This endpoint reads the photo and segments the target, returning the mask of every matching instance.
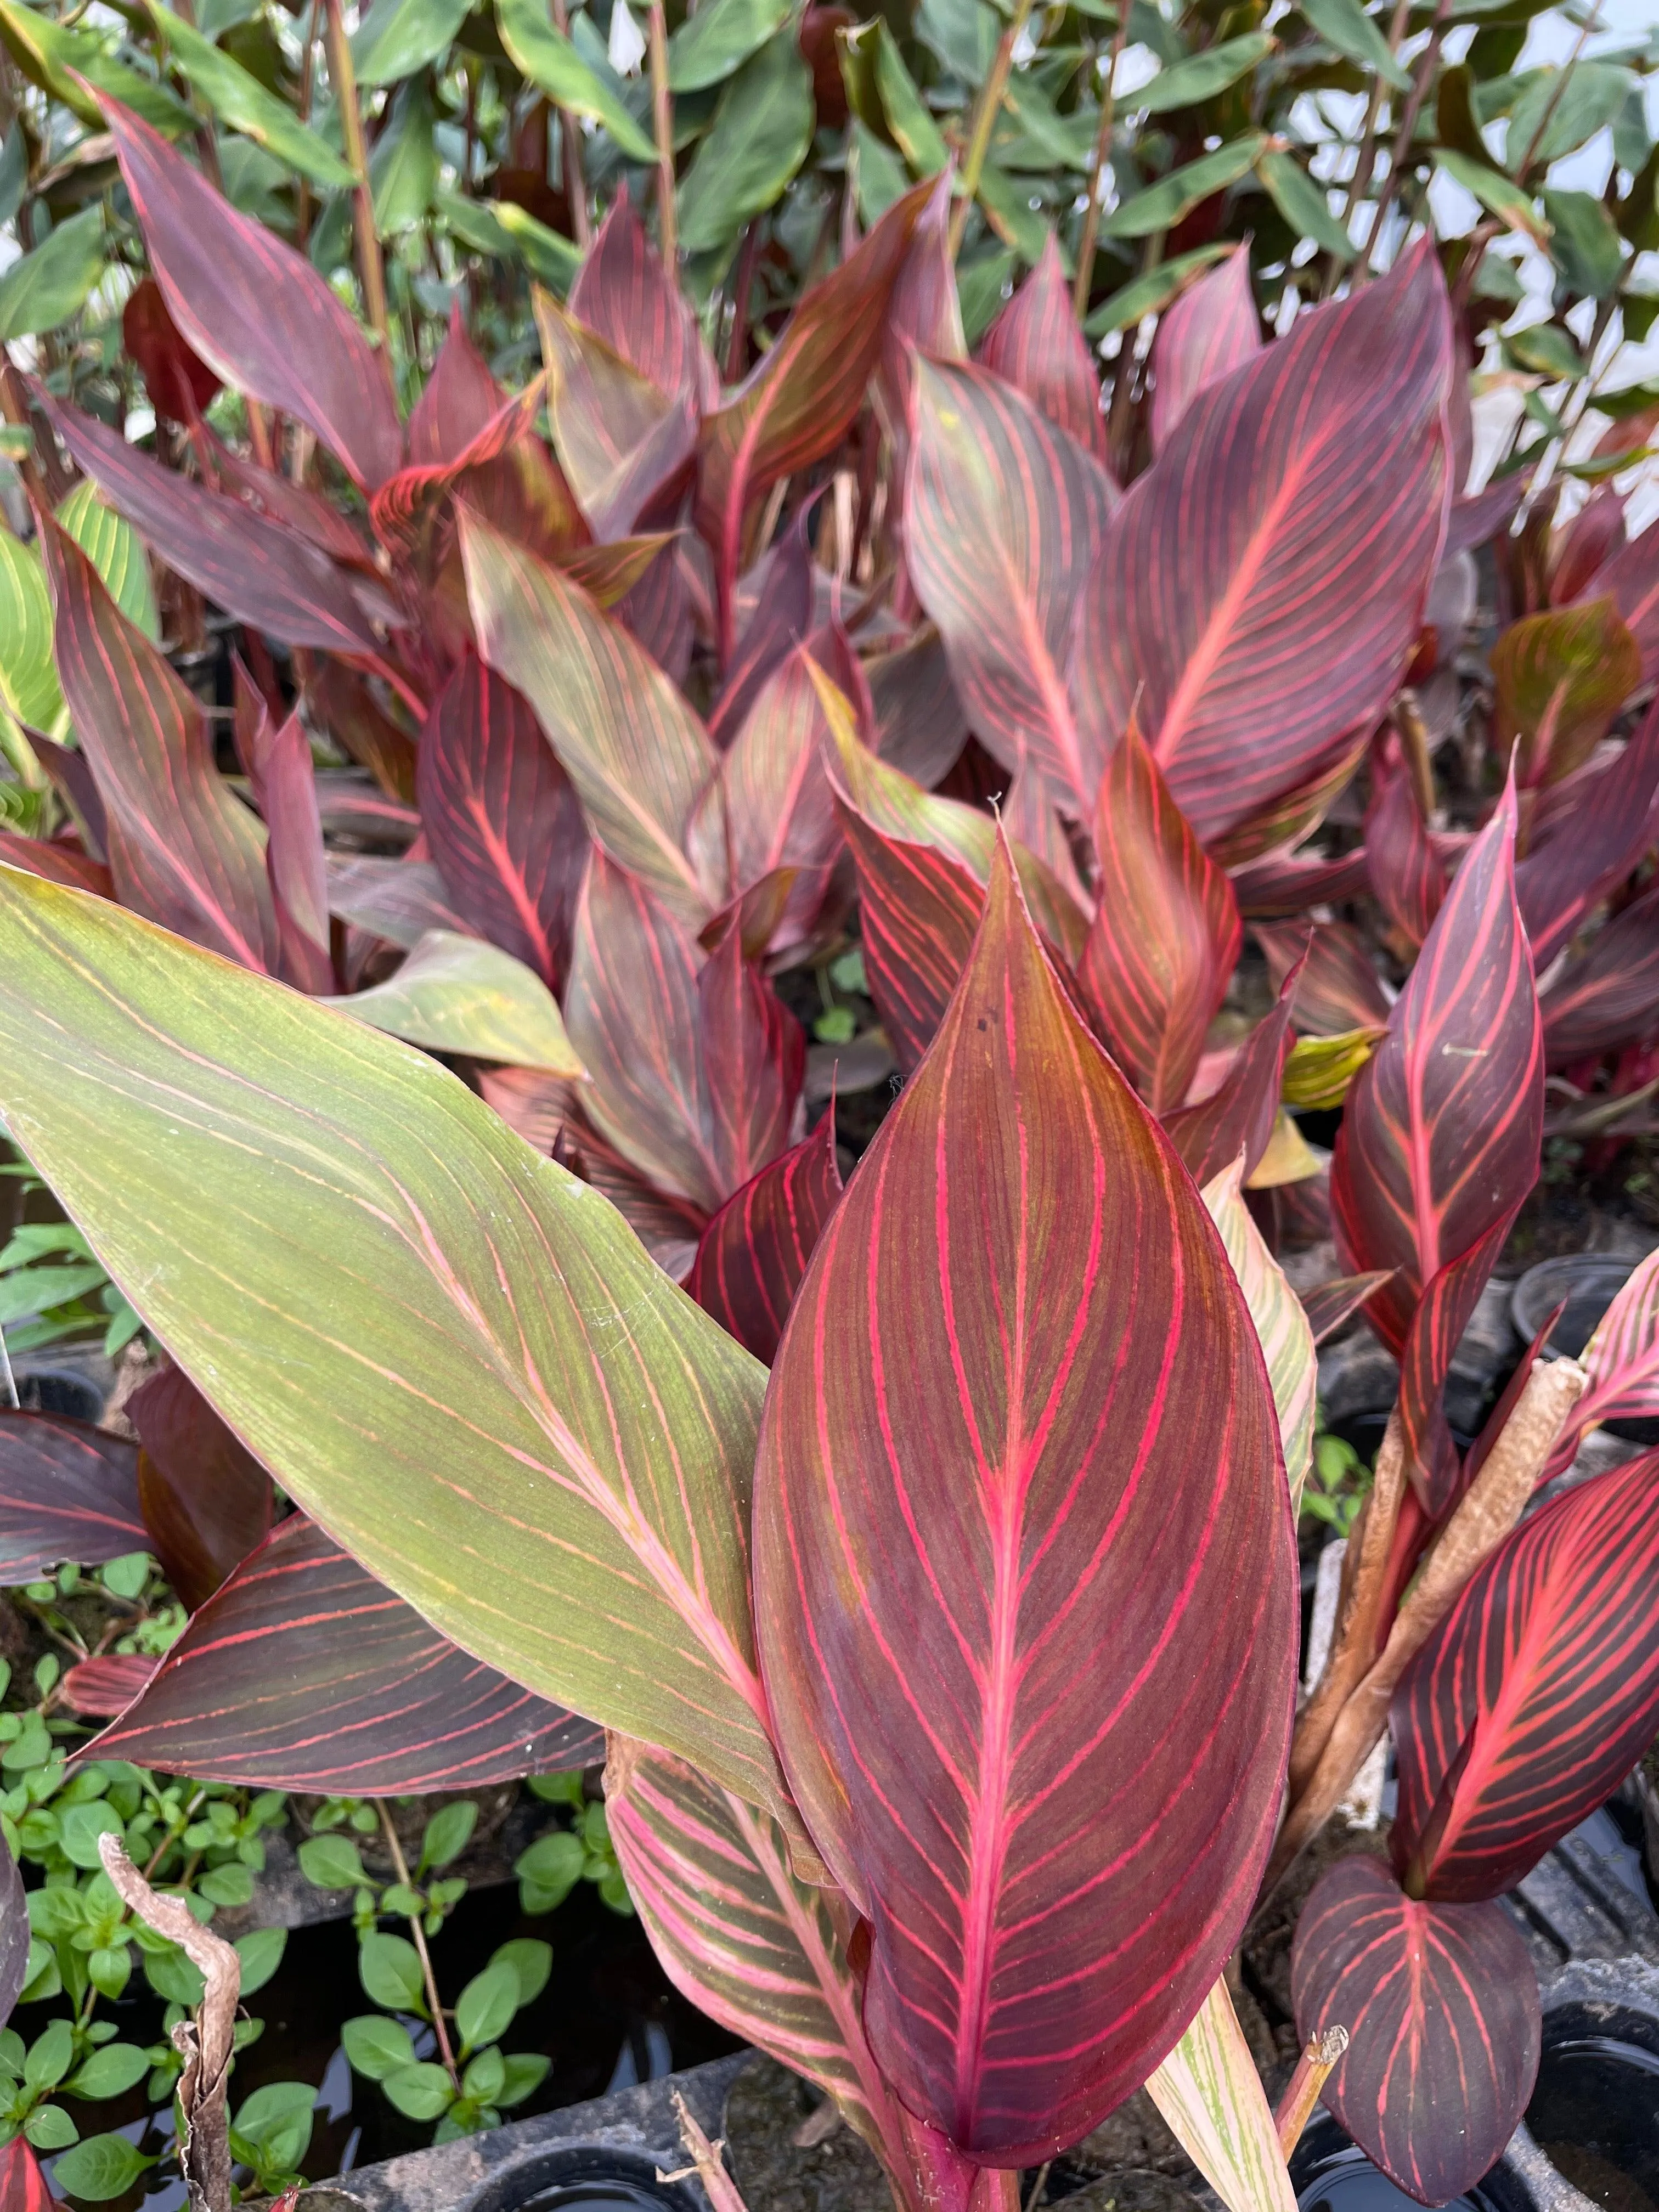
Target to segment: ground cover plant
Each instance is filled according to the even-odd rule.
[[[1579,1365],[1529,1355],[1473,1443],[1453,1436],[1443,1396],[1455,1346],[1555,1145],[1625,1158],[1654,1086],[1659,532],[1627,534],[1623,491],[1659,403],[1601,387],[1610,337],[1636,331],[1656,178],[1635,54],[1512,77],[1525,21],[1493,22],[1449,62],[1444,25],[1322,6],[1273,31],[1227,19],[920,13],[913,25],[652,11],[647,79],[629,81],[629,16],[446,21],[408,5],[327,30],[329,94],[258,15],[205,31],[155,8],[124,43],[2,1],[26,206],[55,221],[41,123],[63,112],[111,228],[54,228],[2,283],[8,336],[52,333],[5,383],[31,541],[0,535],[9,591],[0,1113],[73,1224],[29,1230],[6,1255],[6,1314],[166,1352],[129,1407],[139,1444],[39,1416],[0,1418],[6,1541],[28,1573],[157,1555],[189,1625],[84,1660],[112,1717],[97,1766],[222,1790],[379,1798],[605,1760],[608,1836],[667,1972],[708,2013],[818,2082],[878,2152],[902,2204],[995,2205],[1143,2081],[1229,2206],[1290,2203],[1285,2160],[1316,2088],[1384,2170],[1425,2203],[1477,2180],[1525,2110],[1539,2049],[1531,1973],[1495,1899],[1621,1779],[1659,1728],[1652,1455],[1527,1510],[1595,1422],[1659,1411],[1651,1267],[1638,1271]],[[445,1887],[438,1848],[361,1906],[378,1974],[434,2027],[435,2059],[368,2021],[352,2061],[453,2130],[495,2123],[526,2077],[499,2039],[544,1961],[501,1959],[446,2012],[421,1952]],[[1315,1455],[1315,1340],[1360,1314],[1401,1365],[1400,1401],[1350,1540],[1332,1660],[1297,1714],[1295,1524]],[[1391,1862],[1337,1867],[1304,1911],[1293,1984],[1311,2059],[1276,2117],[1256,2080],[1222,1976],[1255,1904],[1315,1836],[1387,1729],[1401,1778]],[[1298,100],[1367,93],[1348,190],[1286,135]],[[1501,474],[1472,491],[1475,349],[1527,396]],[[1507,332],[1506,229],[1555,257],[1550,320]],[[872,1141],[854,1084],[807,1127],[838,1047],[900,1079]],[[32,2176],[57,2052],[23,2049],[13,2172]],[[1550,184],[1549,162],[1617,122],[1605,198]],[[1419,228],[1435,168],[1487,211],[1458,240]],[[210,699],[179,675],[213,609],[236,643]],[[1278,1260],[1328,1231],[1337,1272],[1300,1300]],[[82,304],[144,261],[115,346]],[[1132,32],[1163,64],[1118,116],[1115,70]],[[306,1850],[357,1886],[341,1829]],[[156,428],[125,434],[135,371]],[[1090,336],[1125,331],[1105,386]]]

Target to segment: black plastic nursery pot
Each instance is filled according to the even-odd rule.
[[[1638,1263],[1628,1256],[1587,1252],[1549,1259],[1526,1271],[1516,1282],[1511,1297],[1511,1315],[1518,1337],[1530,1343],[1557,1304],[1565,1303],[1547,1341],[1547,1352],[1575,1358],[1582,1353],[1598,1323]],[[1646,1446],[1659,1444],[1659,1419],[1635,1419],[1607,1422],[1609,1433]]]

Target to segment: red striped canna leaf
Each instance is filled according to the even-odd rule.
[[[1540,794],[1527,853],[1516,866],[1516,891],[1538,974],[1543,974],[1607,893],[1638,864],[1654,841],[1653,814],[1659,794],[1659,706],[1657,701],[1618,757],[1608,763],[1589,763],[1573,777]]]
[[[1481,2178],[1506,2148],[1530,2096],[1538,2066],[1541,2027],[1535,1971],[1520,1931],[1499,1905],[1417,1903],[1401,1893],[1384,1864],[1369,1856],[1350,1856],[1326,1873],[1304,1906],[1291,1954],[1292,1996],[1298,2035],[1305,2039],[1338,2024],[1348,2030],[1349,2046],[1326,2084],[1322,2098],[1351,2136],[1401,2189],[1425,2206],[1443,2205]]]
[[[913,231],[933,188],[925,181],[896,201],[842,265],[802,295],[783,330],[747,379],[702,421],[697,526],[714,553],[717,615],[722,667],[730,665],[735,641],[735,591],[746,520],[751,508],[780,478],[800,471],[834,450],[853,424],[878,359],[888,301]]]
[[[408,465],[420,468],[458,461],[498,413],[507,396],[466,332],[459,299],[453,305],[448,329],[426,383],[405,427]]]
[[[266,870],[278,929],[283,979],[314,994],[333,991],[326,863],[311,746],[296,712],[276,726],[239,657],[234,661],[237,749],[267,830]]]
[[[668,274],[647,239],[626,188],[618,188],[610,210],[576,276],[568,300],[569,312],[639,373],[670,396],[685,396],[698,412],[715,405],[719,398],[719,380],[694,307]]]
[[[324,276],[263,223],[237,211],[155,131],[115,100],[99,98],[169,314],[185,341],[228,386],[307,424],[369,493],[394,474],[402,459],[403,437],[386,367]]]
[[[51,1575],[66,1560],[90,1565],[149,1548],[150,1540],[139,1506],[136,1445],[85,1423],[55,1415],[0,1409],[0,1581],[14,1585]]]
[[[0,863],[19,867],[52,880],[110,899],[115,896],[113,878],[108,867],[73,847],[54,842],[27,836],[9,830],[0,830]]]
[[[810,1136],[765,1167],[720,1209],[704,1231],[686,1286],[692,1297],[757,1358],[769,1364],[775,1358],[785,1321],[817,1240],[842,1196],[842,1184],[836,1154],[834,1102]]]
[[[1048,233],[1039,261],[995,319],[981,341],[977,357],[985,367],[1024,392],[1049,421],[1071,435],[1103,465],[1107,464],[1106,424],[1100,406],[1100,382],[1092,352],[1079,325],[1054,234]]]
[[[1659,888],[1651,888],[1620,911],[1597,933],[1585,953],[1556,979],[1540,1002],[1544,1024],[1544,1046],[1551,1066],[1561,1066],[1648,1039],[1659,1030]]]
[[[371,517],[377,535],[385,544],[406,556],[414,554],[429,532],[442,501],[462,481],[477,483],[499,463],[516,470],[520,459],[516,448],[533,444],[534,423],[542,404],[543,385],[539,378],[511,398],[503,392],[499,408],[456,456],[401,468],[377,489],[371,502]],[[552,495],[570,510],[563,532],[574,550],[582,537],[568,488],[560,485]],[[556,477],[556,466],[545,448],[536,446],[531,469],[545,480]]]
[[[803,942],[817,922],[843,843],[822,751],[828,725],[820,694],[825,680],[805,646],[796,648],[765,682],[722,760],[718,781],[707,790],[692,820],[687,844],[702,878],[713,882],[729,871],[732,890],[738,894],[786,869],[793,872],[781,912],[768,937],[772,949],[781,951]]]
[[[1410,250],[1388,276],[1350,298],[1299,319],[1289,336],[1200,396],[1114,515],[1083,607],[1074,670],[1079,714],[1097,748],[1109,749],[1136,711],[1178,803],[1207,847],[1237,831],[1341,762],[1387,705],[1414,649],[1443,533],[1449,478],[1442,419],[1451,374],[1451,325],[1441,270],[1427,244]]]
[[[1273,1010],[1258,1024],[1238,1052],[1220,1085],[1210,1097],[1164,1116],[1166,1132],[1194,1180],[1202,1187],[1243,1153],[1246,1185],[1267,1152],[1279,1115],[1284,1071],[1292,1044],[1291,1018],[1299,969],[1293,967],[1287,975]]]
[[[1651,681],[1659,672],[1659,538],[1651,522],[1638,536],[1616,549],[1593,576],[1585,589],[1587,594],[1612,596],[1641,656],[1642,681]]]
[[[25,2137],[19,2134],[0,2149],[0,2202],[9,2212],[56,2212],[62,2201],[54,2194],[34,2154]]]
[[[1370,885],[1364,848],[1330,859],[1316,853],[1273,852],[1232,868],[1232,878],[1242,915],[1248,920],[1274,920],[1303,916],[1312,905],[1342,901],[1363,894]]]
[[[1251,1322],[1217,1235],[1165,1139],[1076,1014],[1024,909],[1006,845],[997,845],[985,918],[945,1020],[818,1243],[785,1331],[764,1407],[755,1493],[757,1622],[765,1680],[791,1789],[829,1869],[872,1925],[863,2019],[879,2065],[908,2110],[978,2162],[1015,2166],[1074,2140],[1148,2074],[1204,2000],[1243,1925],[1275,1823],[1293,1688],[1296,1606],[1291,1520],[1273,1406]]]
[[[1392,1002],[1359,932],[1344,922],[1255,923],[1251,930],[1264,955],[1275,992],[1282,988],[1285,976],[1297,960],[1304,960],[1294,997],[1291,1021],[1301,1036],[1335,1036],[1387,1024]]]
[[[271,1530],[275,1503],[270,1476],[180,1369],[170,1366],[145,1382],[127,1401],[126,1411],[141,1439],[137,1478],[142,1512],[155,1549],[179,1597],[192,1609],[204,1604]]]
[[[1389,1279],[1385,1271],[1377,1270],[1355,1276],[1336,1278],[1301,1294],[1316,1346],[1329,1337],[1360,1309],[1377,1288]]]
[[[808,531],[817,501],[816,494],[800,505],[787,532],[769,549],[757,569],[757,588],[726,679],[712,708],[708,723],[709,735],[723,749],[730,745],[769,675],[814,628],[813,562]]]
[[[612,1737],[605,1778],[606,1824],[658,1959],[675,1984],[698,2008],[827,2092],[866,2142],[892,2162],[901,2138],[894,2100],[870,2052],[860,2016],[861,1990],[845,1950],[853,1916],[837,1889],[804,1881],[792,1870],[787,1840],[775,1822],[672,1757],[623,1738]]]
[[[916,371],[912,448],[904,494],[904,554],[917,593],[944,640],[953,680],[973,731],[1011,772],[1028,760],[1085,817],[1091,809],[1105,757],[1079,724],[1064,674],[1078,600],[1092,571],[1115,493],[1103,466],[1018,392],[982,367],[922,361]]]
[[[548,379],[550,422],[560,461],[588,524],[602,542],[624,534],[666,487],[683,481],[696,443],[697,413],[690,396],[664,391],[549,295],[537,289],[534,304]]]
[[[83,550],[49,517],[41,517],[40,540],[55,605],[54,647],[63,691],[106,811],[110,865],[122,903],[249,968],[274,969],[279,951],[261,830],[216,770],[210,738],[200,707],[155,647],[120,614]]]
[[[592,1079],[583,1109],[601,1135],[655,1186],[711,1213],[786,1146],[804,1073],[805,1042],[798,1024],[744,955],[740,933],[733,930],[706,962],[688,934],[643,884],[595,852],[578,908],[565,1013],[570,1041]]]
[[[435,701],[422,736],[417,763],[417,792],[428,846],[451,900],[465,924],[530,966],[556,993],[563,987],[575,902],[589,846],[577,794],[522,696],[470,653]]]
[[[1606,733],[1613,715],[1642,680],[1641,654],[1611,597],[1603,596],[1580,605],[1540,611],[1513,624],[1496,641],[1490,655],[1494,682],[1493,736],[1501,759],[1518,747],[1516,774],[1522,788],[1559,781],[1583,763]]]
[[[197,1613],[140,1692],[89,1752],[209,1781],[355,1796],[464,1790],[586,1764],[603,1755],[603,1731],[518,1686],[447,1641],[301,1514],[283,1521]]]
[[[1179,421],[1202,391],[1255,359],[1263,350],[1260,324],[1251,285],[1248,248],[1237,248],[1180,294],[1159,318],[1152,356],[1153,383],[1150,422],[1152,450],[1162,451]]]
[[[1611,1303],[1581,1357],[1589,1381],[1546,1467],[1545,1480],[1565,1471],[1571,1465],[1584,1433],[1607,1419],[1650,1419],[1659,1412],[1659,1256],[1651,1254],[1638,1266]]]
[[[1079,966],[1079,980],[1098,1018],[1102,1036],[1154,1113],[1165,1115],[1185,1101],[1211,1021],[1218,1008],[1238,958],[1243,933],[1234,894],[1225,874],[1208,860],[1171,797],[1156,762],[1132,725],[1113,753],[1101,785],[1094,830],[1098,864],[1096,911]]]
[[[1504,1237],[1538,1173],[1543,1122],[1543,1052],[1532,961],[1515,895],[1513,850],[1516,805],[1512,781],[1486,827],[1467,852],[1406,986],[1389,1014],[1387,1035],[1350,1091],[1332,1164],[1332,1212],[1339,1258],[1349,1273],[1389,1267],[1398,1272],[1369,1301],[1366,1316],[1381,1339],[1409,1368],[1401,1407],[1424,1504],[1434,1510],[1451,1476],[1439,1398],[1450,1355]]]
[[[1586,593],[1596,572],[1626,541],[1623,499],[1611,483],[1603,483],[1592,492],[1583,506],[1553,538],[1550,553],[1548,579],[1550,605],[1566,605]]]
[[[1445,896],[1448,878],[1444,866],[1432,842],[1419,803],[1415,785],[1395,745],[1373,747],[1373,794],[1364,818],[1364,844],[1370,888],[1387,917],[1413,952],[1420,947]]]
[[[108,500],[142,533],[161,559],[228,615],[289,646],[350,654],[378,652],[379,637],[358,595],[358,580],[295,531],[236,498],[192,482],[153,460],[116,433],[76,408],[59,404],[37,387],[36,398],[65,447]],[[374,591],[372,603],[380,609],[385,595]]]
[[[1659,1730],[1659,1453],[1650,1453],[1570,1490],[1515,1528],[1470,1580],[1404,1674],[1389,1711],[1400,1775],[1399,1808],[1390,1840],[1396,1869],[1410,1894],[1459,1902],[1496,1898],[1521,1881],[1549,1847],[1610,1796]]]
[[[112,1718],[125,1711],[148,1685],[161,1662],[152,1657],[131,1654],[96,1656],[71,1664],[62,1677],[62,1693],[65,1701],[80,1714]]]
[[[720,755],[673,684],[619,624],[607,619],[579,586],[463,507],[459,535],[482,659],[526,697],[581,800],[593,837],[617,865],[641,877],[681,916],[700,925],[714,902],[685,854],[684,841],[693,807],[716,770]]]

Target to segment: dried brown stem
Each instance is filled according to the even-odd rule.
[[[1289,1787],[1291,1803],[1301,1795],[1317,1766],[1340,1712],[1372,1665],[1382,1639],[1380,1617],[1395,1527],[1406,1490],[1403,1431],[1397,1407],[1389,1420],[1378,1454],[1372,1487],[1348,1540],[1336,1626],[1326,1668],[1297,1719],[1290,1760]]]
[[[1405,1670],[1468,1580],[1519,1520],[1558,1436],[1587,1382],[1583,1370],[1572,1361],[1537,1362],[1504,1431],[1425,1559],[1396,1615],[1380,1656],[1340,1711],[1311,1777],[1292,1799],[1262,1883],[1261,1896],[1267,1896],[1339,1804],[1386,1728],[1389,1701]]]
[[[1346,2028],[1337,2025],[1309,2039],[1275,2114],[1275,2123],[1281,2154],[1288,2161],[1317,2102],[1327,2078],[1347,2048],[1350,2038]]]
[[[104,1872],[125,1905],[150,1928],[177,1944],[202,1973],[205,1992],[193,2020],[174,2027],[172,2040],[185,2062],[177,2093],[182,2124],[181,2160],[191,2212],[231,2212],[231,2160],[228,2140],[228,2084],[240,1987],[240,1958],[232,1946],[198,1923],[182,1898],[158,1895],[133,1865],[118,1836],[106,1833],[98,1842]]]
[[[744,2198],[720,2158],[720,2143],[711,2142],[679,2090],[675,2090],[672,2099],[684,2147],[692,2162],[690,2167],[669,2175],[658,2169],[657,2179],[665,2183],[684,2179],[694,2172],[702,2182],[714,2212],[749,2212]]]

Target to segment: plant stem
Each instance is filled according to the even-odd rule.
[[[1376,126],[1383,94],[1383,81],[1380,75],[1375,76],[1368,102],[1354,175],[1351,179],[1341,220],[1345,230],[1348,228],[1357,205],[1369,190],[1375,167],[1376,149]],[[1409,15],[1410,0],[1397,0],[1388,33],[1389,52],[1395,53],[1405,33]],[[1340,264],[1334,256],[1327,276],[1322,296],[1328,297],[1340,278]]]
[[[374,218],[360,106],[340,0],[326,0],[329,73],[341,113],[347,162],[357,179],[354,191],[354,227],[367,318],[380,339],[383,366],[390,387],[392,379],[385,273]]]
[[[1012,69],[1013,52],[1025,29],[1032,10],[1033,0],[1018,0],[1014,16],[1003,33],[976,109],[962,176],[963,191],[952,212],[949,245],[953,260],[959,251],[969,213],[976,195],[995,121],[1000,112]]]
[[[668,80],[667,38],[663,0],[652,0],[647,19],[654,133],[658,153],[659,251],[672,277],[678,266],[672,97]]]
[[[577,246],[586,254],[592,237],[579,120],[569,111],[557,107],[566,191]],[[563,38],[569,35],[567,0],[550,0],[555,27]]]
[[[1311,2115],[1327,2079],[1348,2046],[1350,2038],[1345,2027],[1336,2026],[1310,2039],[1304,2051],[1274,2117],[1281,2154],[1288,2161]]]
[[[1444,27],[1451,0],[1439,0],[1429,42],[1419,63],[1415,76],[1403,110],[1390,161],[1389,171],[1378,199],[1374,220],[1354,266],[1351,285],[1356,289],[1364,280],[1389,211],[1403,179],[1419,117],[1438,61]]]
[[[1096,255],[1100,212],[1101,177],[1109,155],[1114,120],[1115,70],[1124,46],[1128,15],[1127,0],[1120,0],[1120,18],[1112,42],[1108,69],[1100,95],[1100,118],[1090,173],[1090,191],[1073,290],[1074,311],[1080,323],[1087,312]],[[1400,0],[1403,7],[1409,0]]]
[[[418,1915],[410,1915],[406,1917],[421,1964],[429,2012],[432,2018],[441,2061],[459,2096],[460,2088],[459,2076],[450,2042],[424,1933]],[[405,1859],[386,1800],[375,1799],[375,1805],[400,1885],[408,1889],[412,1887]]]

